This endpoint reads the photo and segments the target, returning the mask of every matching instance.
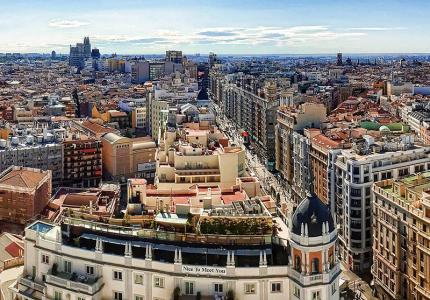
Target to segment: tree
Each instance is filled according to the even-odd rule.
[[[173,299],[175,300],[179,300],[180,294],[180,287],[178,286],[177,285],[173,291]]]
[[[132,138],[132,134],[129,128],[127,128],[124,134],[124,136],[128,138]]]
[[[235,299],[234,292],[234,291],[230,289],[229,291],[228,289],[226,296],[226,300],[233,300]]]

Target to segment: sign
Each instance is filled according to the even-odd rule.
[[[145,171],[155,170],[156,168],[156,162],[152,162],[148,163],[138,164],[137,170],[138,172]]]
[[[197,266],[183,265],[182,268],[182,272],[185,273],[195,275],[216,275],[214,276],[226,275],[226,268],[217,267],[201,266]]]

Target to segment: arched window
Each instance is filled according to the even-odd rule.
[[[319,262],[318,258],[313,258],[312,261],[312,268],[311,270],[312,274],[320,273],[319,272]]]
[[[294,269],[299,272],[301,272],[301,259],[299,255],[296,255],[295,258],[295,262]]]

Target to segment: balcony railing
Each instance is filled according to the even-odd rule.
[[[328,272],[322,273],[317,274],[303,275],[294,269],[290,267],[288,269],[288,275],[294,279],[298,281],[303,285],[311,285],[323,283],[328,283],[332,281],[330,280],[340,272],[340,266],[341,265],[337,264]]]
[[[46,275],[46,284],[52,284],[63,287],[67,289],[80,292],[84,292],[92,295],[96,294],[101,288],[103,284],[103,277],[100,277],[95,280],[87,277],[86,282],[82,282],[76,281],[79,279],[72,280],[73,278],[72,274],[59,272],[55,275],[51,274]],[[76,275],[76,278],[79,278],[79,275]]]
[[[169,241],[193,243],[224,244],[222,245],[265,245],[272,244],[272,234],[260,235],[230,235],[208,234],[182,233],[181,232],[165,231],[143,228],[138,229],[134,227],[130,227],[107,224],[74,218],[66,217],[64,219],[64,224],[68,224],[81,227],[87,228],[98,231],[122,235],[135,236],[151,239],[155,239]]]

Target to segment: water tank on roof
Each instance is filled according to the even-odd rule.
[[[50,133],[47,133],[46,137],[46,141],[48,142],[52,142],[54,139],[54,135]]]
[[[11,141],[12,145],[18,145],[19,143],[19,138],[17,137],[12,137]]]
[[[34,140],[34,137],[31,135],[27,135],[26,138],[26,143],[29,144],[33,144]]]
[[[6,146],[6,140],[2,139],[0,139],[0,148],[5,148]]]

